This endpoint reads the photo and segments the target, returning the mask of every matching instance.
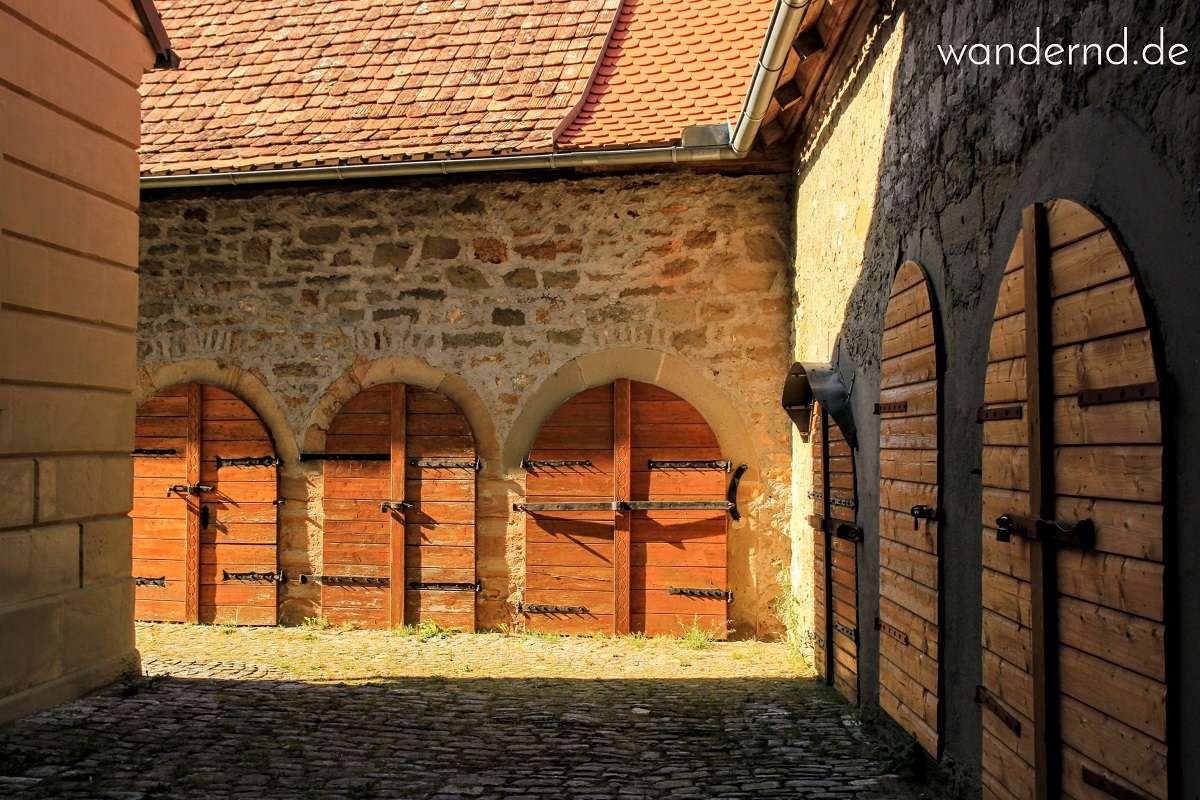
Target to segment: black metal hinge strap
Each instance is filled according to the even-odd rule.
[[[617,503],[619,510],[630,511],[677,510],[715,510],[728,511],[733,508],[733,502],[727,501],[621,501]]]
[[[211,493],[215,491],[215,487],[210,485],[196,484],[176,484],[169,487],[167,491],[167,495],[176,494],[185,494],[195,496],[206,493]]]
[[[850,627],[838,622],[834,622],[833,625],[834,630],[840,632],[852,640],[857,644],[858,642],[858,638],[857,629]]]
[[[726,460],[655,460],[651,459],[647,461],[647,470],[717,470],[727,472],[731,469],[731,462]]]
[[[278,572],[249,571],[241,572],[231,572],[226,570],[222,570],[222,580],[227,581],[240,581],[259,582],[282,583],[287,579],[282,571]]]
[[[411,508],[413,504],[407,501],[386,500],[380,503],[380,513],[397,512],[403,512]]]
[[[877,617],[874,626],[876,630],[905,645],[909,645],[909,638],[907,633],[898,628],[883,621]]]
[[[842,507],[852,509],[856,509],[856,501],[842,498],[830,498],[829,503],[832,506]],[[820,500],[824,499],[823,493],[818,491],[809,491],[808,498],[816,500]]]
[[[1095,544],[1095,526],[1092,520],[1088,519],[1072,522],[1048,520],[1010,513],[998,517],[996,521],[997,541],[1008,542],[1013,535],[1031,540],[1046,541],[1056,544],[1091,550]]]
[[[525,511],[531,513],[562,511],[614,511],[622,510],[617,502],[580,502],[522,503],[517,503],[512,506],[515,511]]]
[[[991,408],[981,407],[977,413],[977,422],[984,422],[1022,419],[1024,415],[1024,406],[1017,406],[995,407]]]
[[[390,586],[390,577],[357,576],[300,575],[300,583],[312,582],[330,586],[355,586],[386,587]]]
[[[409,466],[434,469],[462,469],[479,472],[482,468],[482,461],[479,459],[433,459],[409,458],[407,462]]]
[[[1082,780],[1087,785],[1097,789],[1119,800],[1153,800],[1148,796],[1116,782],[1111,779],[1084,766],[1081,773]]]
[[[217,468],[230,467],[274,467],[280,465],[280,460],[274,456],[225,458],[218,456],[213,458]]]
[[[390,454],[325,453],[324,453],[301,453],[299,457],[299,461],[390,461]]]
[[[735,521],[741,520],[741,514],[737,504],[739,484],[748,470],[748,465],[744,464],[740,464],[735,470],[730,482],[727,492],[727,500],[729,504],[729,513],[731,518]]]
[[[733,596],[733,591],[709,588],[668,587],[668,594],[673,595],[708,598],[724,599],[728,602],[732,602]]]
[[[131,451],[133,456],[150,457],[168,457],[178,455],[178,451],[173,448],[135,448]]]
[[[580,614],[587,613],[587,608],[583,606],[553,605],[547,604],[524,604],[518,603],[518,613],[541,614]]]
[[[976,689],[975,702],[980,704],[989,710],[1008,728],[1016,735],[1020,737],[1022,726],[1020,720],[1005,708],[993,694],[982,685],[978,685]]]
[[[1158,382],[1149,382],[1101,389],[1083,389],[1078,392],[1078,404],[1082,407],[1142,400],[1159,399],[1162,388]]]
[[[889,413],[905,413],[908,409],[907,401],[897,401],[895,402],[878,403],[874,404],[874,415],[879,415]]]
[[[156,578],[148,577],[134,576],[133,581],[136,586],[151,586],[166,587],[166,576]]]
[[[432,582],[410,581],[407,587],[412,590],[460,591],[477,592],[481,589],[479,582]]]
[[[593,462],[587,459],[547,460],[541,460],[527,459],[522,462],[524,469],[534,469],[546,467],[593,467]]]

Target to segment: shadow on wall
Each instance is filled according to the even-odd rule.
[[[941,657],[945,668],[946,754],[979,779],[981,717],[973,696],[980,681],[981,615],[981,432],[974,415],[982,402],[989,334],[1004,267],[1019,229],[1022,207],[1059,198],[1077,201],[1108,219],[1127,248],[1144,291],[1157,311],[1166,366],[1181,399],[1200,393],[1200,329],[1193,322],[1200,271],[1190,268],[1200,247],[1200,215],[1188,181],[1198,173],[1195,131],[1200,114],[1195,69],[1167,73],[1112,66],[1074,70],[945,67],[935,45],[972,40],[972,31],[1005,30],[1018,39],[1038,24],[1056,24],[1053,38],[1068,41],[1106,40],[1108,15],[1099,3],[1075,2],[1051,21],[1029,3],[1029,13],[985,3],[954,8],[915,2],[881,25],[862,62],[851,71],[813,139],[801,147],[797,186],[797,357],[823,361],[836,349],[856,373],[852,400],[859,433],[858,469],[859,523],[868,534],[859,561],[860,681],[865,703],[877,703],[879,634],[869,628],[878,606],[879,419],[871,413],[878,396],[881,328],[893,273],[908,258],[928,269],[946,343],[943,418],[944,564],[966,565],[944,570]],[[1200,689],[1176,678],[1170,687],[1179,727],[1171,759],[1181,797],[1200,792],[1200,769],[1182,762],[1179,742],[1200,741]],[[1176,519],[1198,518],[1200,497],[1184,490],[1200,483],[1200,465],[1183,451],[1166,472],[1172,476]],[[1200,27],[1194,11],[1182,4],[1157,7],[1137,30],[1165,28],[1180,42]],[[1193,536],[1169,541],[1165,557],[1178,564],[1178,586],[1195,587],[1200,577],[1200,542]],[[1200,594],[1179,594],[1169,635],[1200,626]],[[1168,674],[1187,675],[1200,668],[1200,649],[1178,652]],[[1200,441],[1197,415],[1182,415],[1173,423],[1178,441]],[[794,498],[803,497],[807,444],[796,448]],[[820,333],[822,303],[842,314]],[[877,140],[866,141],[872,126],[882,129]],[[1015,19],[1029,29],[1011,31]]]

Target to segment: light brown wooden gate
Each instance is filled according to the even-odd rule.
[[[138,619],[269,626],[277,622],[277,461],[270,435],[253,410],[235,395],[215,387],[191,383],[166,389],[145,400],[138,408],[135,430],[132,574],[135,579],[135,614]]]
[[[424,622],[470,631],[475,629],[475,483],[479,465],[470,424],[455,403],[437,391],[397,383],[367,388],[346,403],[334,419],[327,434],[325,453],[304,456],[324,459],[324,514],[323,573],[320,577],[322,613],[329,622],[379,628]]]
[[[983,787],[987,798],[1166,798],[1168,794],[1163,556],[1162,431],[1155,350],[1136,281],[1115,237],[1100,218],[1074,202],[1058,201],[1025,209],[1022,232],[1008,262],[994,316],[983,408],[983,682],[977,693],[983,708]]]
[[[853,450],[840,429],[834,424],[818,402],[814,402],[810,428],[813,468],[813,512],[809,519],[814,531],[814,617],[816,629],[813,639],[818,674],[852,703],[858,703],[858,662],[857,545],[862,539],[862,531],[855,525],[857,502]]]
[[[939,335],[928,278],[920,265],[910,261],[903,264],[894,279],[885,316],[880,373],[880,400],[874,411],[880,416],[880,592],[878,616],[880,705],[936,759],[940,754],[940,675],[938,659],[940,609],[939,436]]]
[[[722,460],[718,441],[700,413],[678,396],[648,384],[624,379],[580,393],[563,404],[543,425],[525,463],[527,470],[526,517],[526,590],[521,608],[528,629],[565,633],[679,633],[694,623],[723,638],[727,631],[726,531],[730,502],[726,493],[731,465]],[[734,489],[743,470],[734,472]]]

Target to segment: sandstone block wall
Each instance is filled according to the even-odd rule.
[[[988,334],[1001,274],[1019,226],[1022,207],[1062,196],[1090,206],[1109,219],[1125,243],[1158,317],[1167,366],[1180,391],[1173,435],[1178,442],[1200,441],[1193,401],[1200,384],[1194,356],[1200,338],[1193,320],[1200,275],[1193,267],[1200,228],[1196,191],[1200,165],[1200,98],[1194,51],[1185,67],[1133,65],[979,67],[944,65],[936,45],[1032,41],[1040,25],[1042,42],[1117,42],[1128,25],[1131,46],[1157,39],[1160,25],[1168,42],[1183,42],[1193,51],[1200,32],[1195,4],[1068,0],[1061,2],[900,3],[878,25],[863,52],[855,54],[831,104],[796,149],[796,303],[792,311],[797,358],[819,360],[841,357],[844,370],[855,375],[853,399],[859,436],[858,468],[860,519],[868,535],[860,555],[860,681],[868,703],[876,696],[878,634],[869,628],[877,607],[878,418],[870,412],[878,394],[880,334],[892,274],[905,259],[917,260],[929,271],[946,343],[943,592],[946,611],[939,650],[945,666],[946,753],[968,773],[979,770],[979,714],[972,698],[980,670],[980,431],[974,416],[982,398]],[[1179,532],[1170,558],[1178,571],[1175,642],[1200,621],[1199,549],[1186,524],[1200,512],[1194,490],[1200,471],[1182,451],[1171,473]],[[1172,687],[1183,742],[1198,741],[1200,697],[1184,677],[1200,665],[1200,651],[1183,644],[1174,666],[1180,679]],[[811,589],[811,542],[797,531],[797,592]],[[1200,792],[1200,771],[1188,763],[1181,766],[1181,797]],[[809,490],[809,471],[795,458],[794,498],[801,504]]]
[[[671,387],[707,414],[719,437],[747,458],[752,470],[742,487],[751,513],[730,535],[731,617],[740,635],[775,635],[781,628],[774,602],[789,561],[790,443],[779,395],[791,354],[789,322],[788,178],[781,176],[729,176],[676,173],[617,177],[517,178],[151,193],[143,198],[139,358],[143,394],[172,381],[194,378],[236,383],[273,429],[281,454],[315,448],[338,405],[365,384],[399,379],[444,388],[471,418],[486,465],[479,484],[478,570],[484,584],[479,619],[482,626],[509,622],[521,589],[523,520],[509,510],[524,486],[519,461],[543,417],[582,386],[625,375]],[[320,557],[320,466],[284,464],[280,557],[287,573],[312,572]],[[293,582],[284,588],[283,619],[293,623],[316,613],[316,592]]]
[[[130,573],[130,495],[137,280],[139,81],[154,58],[130,3],[0,1],[0,8],[0,243],[0,722],[61,702],[107,682],[135,663]]]

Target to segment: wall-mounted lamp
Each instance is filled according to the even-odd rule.
[[[832,364],[795,362],[789,371],[785,382],[781,404],[805,440],[809,438],[813,400],[820,402],[822,407],[838,427],[852,447],[856,448],[855,426],[849,400],[851,393]]]

